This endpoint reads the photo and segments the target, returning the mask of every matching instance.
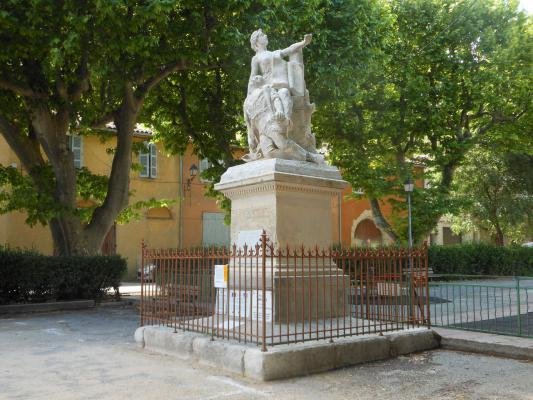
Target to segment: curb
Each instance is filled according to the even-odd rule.
[[[434,332],[440,338],[441,348],[488,355],[524,360],[533,361],[533,340],[526,338],[505,336],[471,331],[466,331],[438,328],[433,328]]]
[[[134,308],[138,306],[140,302],[136,299],[126,299],[122,298],[121,300],[117,301],[109,301],[97,303],[96,306],[98,308]]]
[[[17,304],[0,306],[0,315],[15,314],[32,313],[45,312],[58,311],[75,310],[93,308],[95,307],[95,300],[78,300],[76,301],[52,302],[28,304]]]
[[[387,333],[382,336],[376,335],[369,335],[338,338],[332,343],[327,340],[273,346],[266,352],[261,352],[257,346],[241,344],[224,340],[213,340],[208,336],[197,333],[181,331],[175,334],[173,328],[154,326],[145,326],[137,329],[134,336],[139,346],[156,352],[174,356],[185,361],[193,360],[201,364],[262,381],[267,381],[307,375],[366,362],[382,360],[400,355],[437,348],[439,344],[438,339],[431,330],[421,328],[400,332]]]

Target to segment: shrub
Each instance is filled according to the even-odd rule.
[[[99,299],[105,294],[108,288],[117,288],[123,275],[127,268],[125,260],[119,256],[72,256],[68,257],[44,256],[33,251],[21,250],[14,250],[0,247],[0,303],[80,299]]]
[[[503,247],[489,244],[461,244],[463,245],[440,246],[431,246],[429,249],[429,266],[437,274],[491,275],[512,276],[533,276],[533,248],[522,247],[518,246]]]

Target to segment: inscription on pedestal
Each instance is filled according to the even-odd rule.
[[[262,304],[263,298],[263,292],[260,290],[217,290],[217,314],[226,316],[226,318],[239,320],[239,318],[257,320],[263,320]],[[265,321],[272,321],[272,312],[273,308],[272,299],[272,291],[265,291],[265,300],[266,310]]]

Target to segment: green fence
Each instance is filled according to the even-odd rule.
[[[481,278],[474,281],[443,281],[430,283],[430,300],[431,324],[434,326],[526,337],[533,337],[533,277],[515,277],[492,279]]]

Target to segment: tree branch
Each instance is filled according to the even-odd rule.
[[[158,73],[153,76],[140,85],[136,91],[136,95],[140,98],[144,98],[149,91],[158,84],[164,79],[171,74],[178,71],[187,69],[186,63],[184,59],[180,59],[180,60],[167,66],[163,66]]]
[[[90,127],[95,128],[104,128],[108,123],[113,122],[119,110],[117,109],[106,113],[99,118],[93,121],[89,124]]]
[[[26,86],[17,83],[11,82],[1,79],[0,80],[0,89],[7,90],[19,95],[25,97],[32,99],[43,99],[48,97],[47,93],[42,93],[36,92],[30,88]]]
[[[70,87],[68,91],[70,99],[74,102],[78,101],[81,97],[90,87],[89,75],[89,71],[87,65],[88,61],[88,57],[87,50],[84,50],[82,57],[81,63],[77,70],[78,81]]]
[[[25,168],[29,171],[35,166],[44,164],[44,160],[42,156],[38,142],[22,134],[19,127],[17,127],[9,122],[3,115],[0,115],[0,134],[2,134],[8,144],[15,153]]]

